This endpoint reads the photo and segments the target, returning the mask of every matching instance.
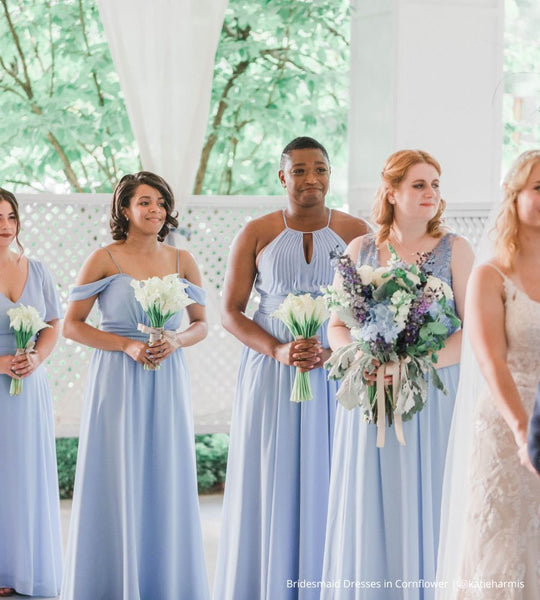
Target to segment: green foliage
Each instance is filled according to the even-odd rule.
[[[102,192],[110,191],[124,172],[137,170],[140,166],[134,141],[116,74],[102,28],[95,0],[65,0],[59,3],[48,0],[0,0],[0,111],[2,118],[0,125],[0,144],[6,155],[0,163],[0,180],[4,186],[14,189],[65,192],[73,191]]]
[[[335,172],[345,168],[347,151],[348,77],[349,47],[349,0],[258,0],[230,0],[216,57],[209,124],[194,188],[195,194],[264,194],[281,193],[277,177],[280,153],[285,144],[296,136],[307,135],[317,138],[328,148]]]
[[[78,438],[56,438],[56,449],[58,472],[58,479],[60,495],[60,499],[69,499],[73,496],[73,491],[78,445]]]
[[[280,152],[285,143],[297,135],[313,135],[329,146],[335,173],[346,165],[346,131],[348,95],[348,0],[230,0],[215,63],[212,99],[208,129],[195,184],[195,194],[258,194],[281,193],[276,176]],[[0,145],[7,155],[0,163],[0,182],[13,189],[66,192],[71,191],[109,192],[122,174],[140,168],[135,144],[95,0],[0,0],[0,110],[3,117],[0,127]]]
[[[312,135],[328,147],[334,168],[333,187],[338,196],[344,192],[347,155],[348,70],[349,54],[349,0],[230,0],[216,57],[212,97],[207,132],[194,188],[196,194],[264,194],[281,193],[276,175],[280,151],[287,142],[298,135]],[[140,161],[95,0],[0,0],[0,149],[0,184],[15,190],[110,192],[122,174],[140,169]],[[537,33],[540,22],[540,6],[527,0],[505,0],[506,18],[504,69],[504,166],[522,150],[540,143],[540,43]]]
[[[195,446],[197,467],[198,490],[202,493],[221,489],[225,481],[228,451],[229,436],[225,434],[208,434],[195,436]]]
[[[198,488],[200,493],[220,490],[225,482],[229,436],[224,434],[195,435],[195,447],[197,466]],[[73,492],[78,445],[78,438],[56,438],[56,448],[60,497],[62,499],[71,499]]]
[[[504,61],[503,136],[503,171],[507,170],[512,162],[520,152],[540,145],[540,40],[538,36],[538,30],[540,26],[540,4],[526,0],[505,0],[506,15]]]

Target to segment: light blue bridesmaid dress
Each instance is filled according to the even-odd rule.
[[[146,370],[122,351],[95,350],[89,367],[81,429],[70,532],[62,594],[62,600],[207,600],[209,596],[203,549],[198,502],[190,389],[185,359],[181,347],[162,362],[159,371]],[[144,341],[149,337],[137,331],[137,323],[150,324],[134,294],[130,276],[121,272],[95,282],[72,288],[70,301],[82,300],[97,294],[102,330]],[[200,305],[204,300],[204,291],[191,283],[185,292]],[[166,323],[166,329],[176,330],[182,321],[180,312]]]
[[[447,445],[459,374],[459,364],[437,370],[447,390],[446,395],[429,384],[425,409],[403,424],[406,446],[399,446],[393,428],[387,430],[385,447],[376,448],[376,425],[365,423],[360,409],[346,410],[340,404],[337,411],[323,577],[326,586],[322,595],[323,600],[426,600],[434,598],[434,587],[429,587],[435,579],[443,476]],[[454,234],[445,234],[425,264],[425,269],[451,285],[451,254]],[[378,254],[373,234],[364,237],[358,263],[379,266]]]
[[[20,595],[54,597],[59,594],[62,575],[62,549],[53,408],[45,366],[41,364],[33,373],[23,380],[23,392],[14,396],[9,395],[11,376],[0,374],[0,587],[13,587]],[[28,277],[21,296],[15,303],[0,293],[0,355],[16,354],[15,336],[6,311],[21,304],[34,306],[45,322],[63,317],[55,286],[47,269],[38,260],[28,259]]]
[[[214,589],[214,600],[260,600],[319,599],[319,590],[293,587],[300,580],[318,581],[321,575],[335,409],[336,383],[328,381],[326,370],[318,368],[309,373],[314,399],[301,403],[289,402],[296,369],[246,347],[241,361],[232,420],[221,532]],[[254,287],[260,295],[260,303],[253,320],[281,342],[291,341],[291,334],[280,320],[270,316],[290,292],[320,294],[320,286],[331,284],[334,274],[330,261],[330,252],[336,249],[343,251],[346,243],[329,227],[331,213],[328,226],[313,232],[313,252],[311,262],[306,262],[303,246],[303,233],[286,227],[261,253]],[[318,331],[323,346],[327,348],[326,324]]]

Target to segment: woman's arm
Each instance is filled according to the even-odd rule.
[[[467,297],[467,323],[471,344],[479,364],[480,369],[489,387],[496,406],[512,432],[523,464],[533,470],[526,454],[527,430],[529,418],[522,402],[507,361],[507,342],[505,330],[504,286],[501,275],[489,265],[482,265],[476,269],[470,279]]]
[[[259,223],[252,222],[246,225],[236,237],[230,251],[223,289],[222,318],[222,323],[225,328],[247,346],[260,353],[271,357],[286,365],[293,365],[307,370],[323,364],[320,358],[322,351],[319,341],[313,340],[300,340],[287,343],[282,343],[245,315],[247,305],[256,275],[256,253]]]
[[[457,314],[463,324],[465,313],[465,301],[467,284],[469,279],[474,259],[474,254],[472,248],[469,243],[465,238],[459,237],[453,242],[451,261],[452,286]],[[440,368],[460,363],[462,336],[462,330],[460,329],[448,337],[444,347],[438,354],[438,360],[435,367]]]
[[[349,329],[339,318],[335,312],[332,312],[329,320],[328,329],[328,339],[331,347],[334,351],[341,347],[349,344],[353,341]],[[351,241],[344,252],[350,257],[355,265],[357,262],[362,242],[362,237],[360,236]],[[342,280],[340,275],[336,273],[332,285],[337,290],[341,290]]]
[[[87,299],[70,302],[67,309],[62,330],[64,337],[93,348],[110,351],[123,351],[134,360],[143,364],[154,365],[147,352],[148,348],[143,342],[100,330],[85,322],[96,300],[97,294]],[[100,249],[93,253],[83,266],[76,280],[76,285],[82,285],[97,281],[105,277],[109,258],[104,250]]]

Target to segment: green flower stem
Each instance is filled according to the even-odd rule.
[[[12,378],[10,386],[10,396],[16,395],[21,393],[23,388],[23,380],[21,379],[16,379]]]
[[[302,402],[307,400],[311,400],[313,397],[309,376],[309,372],[302,372],[296,367],[296,373],[292,391],[290,399],[293,402]]]

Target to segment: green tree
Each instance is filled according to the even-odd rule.
[[[109,192],[122,174],[140,168],[140,163],[116,74],[102,28],[95,0],[0,0],[0,110],[2,117],[0,128],[0,143],[5,155],[0,164],[0,176],[3,185],[18,189],[90,192]]]
[[[504,62],[503,137],[503,171],[506,171],[510,164],[520,152],[540,144],[540,41],[538,37],[538,29],[540,25],[540,7],[537,2],[526,0],[506,0],[505,5],[506,12]]]
[[[194,194],[265,194],[278,192],[276,165],[283,145],[297,135],[311,135],[327,145],[334,165],[345,166],[347,153],[348,73],[349,51],[349,0],[260,0],[256,2],[245,0],[230,0],[216,57],[209,124],[194,187]]]

